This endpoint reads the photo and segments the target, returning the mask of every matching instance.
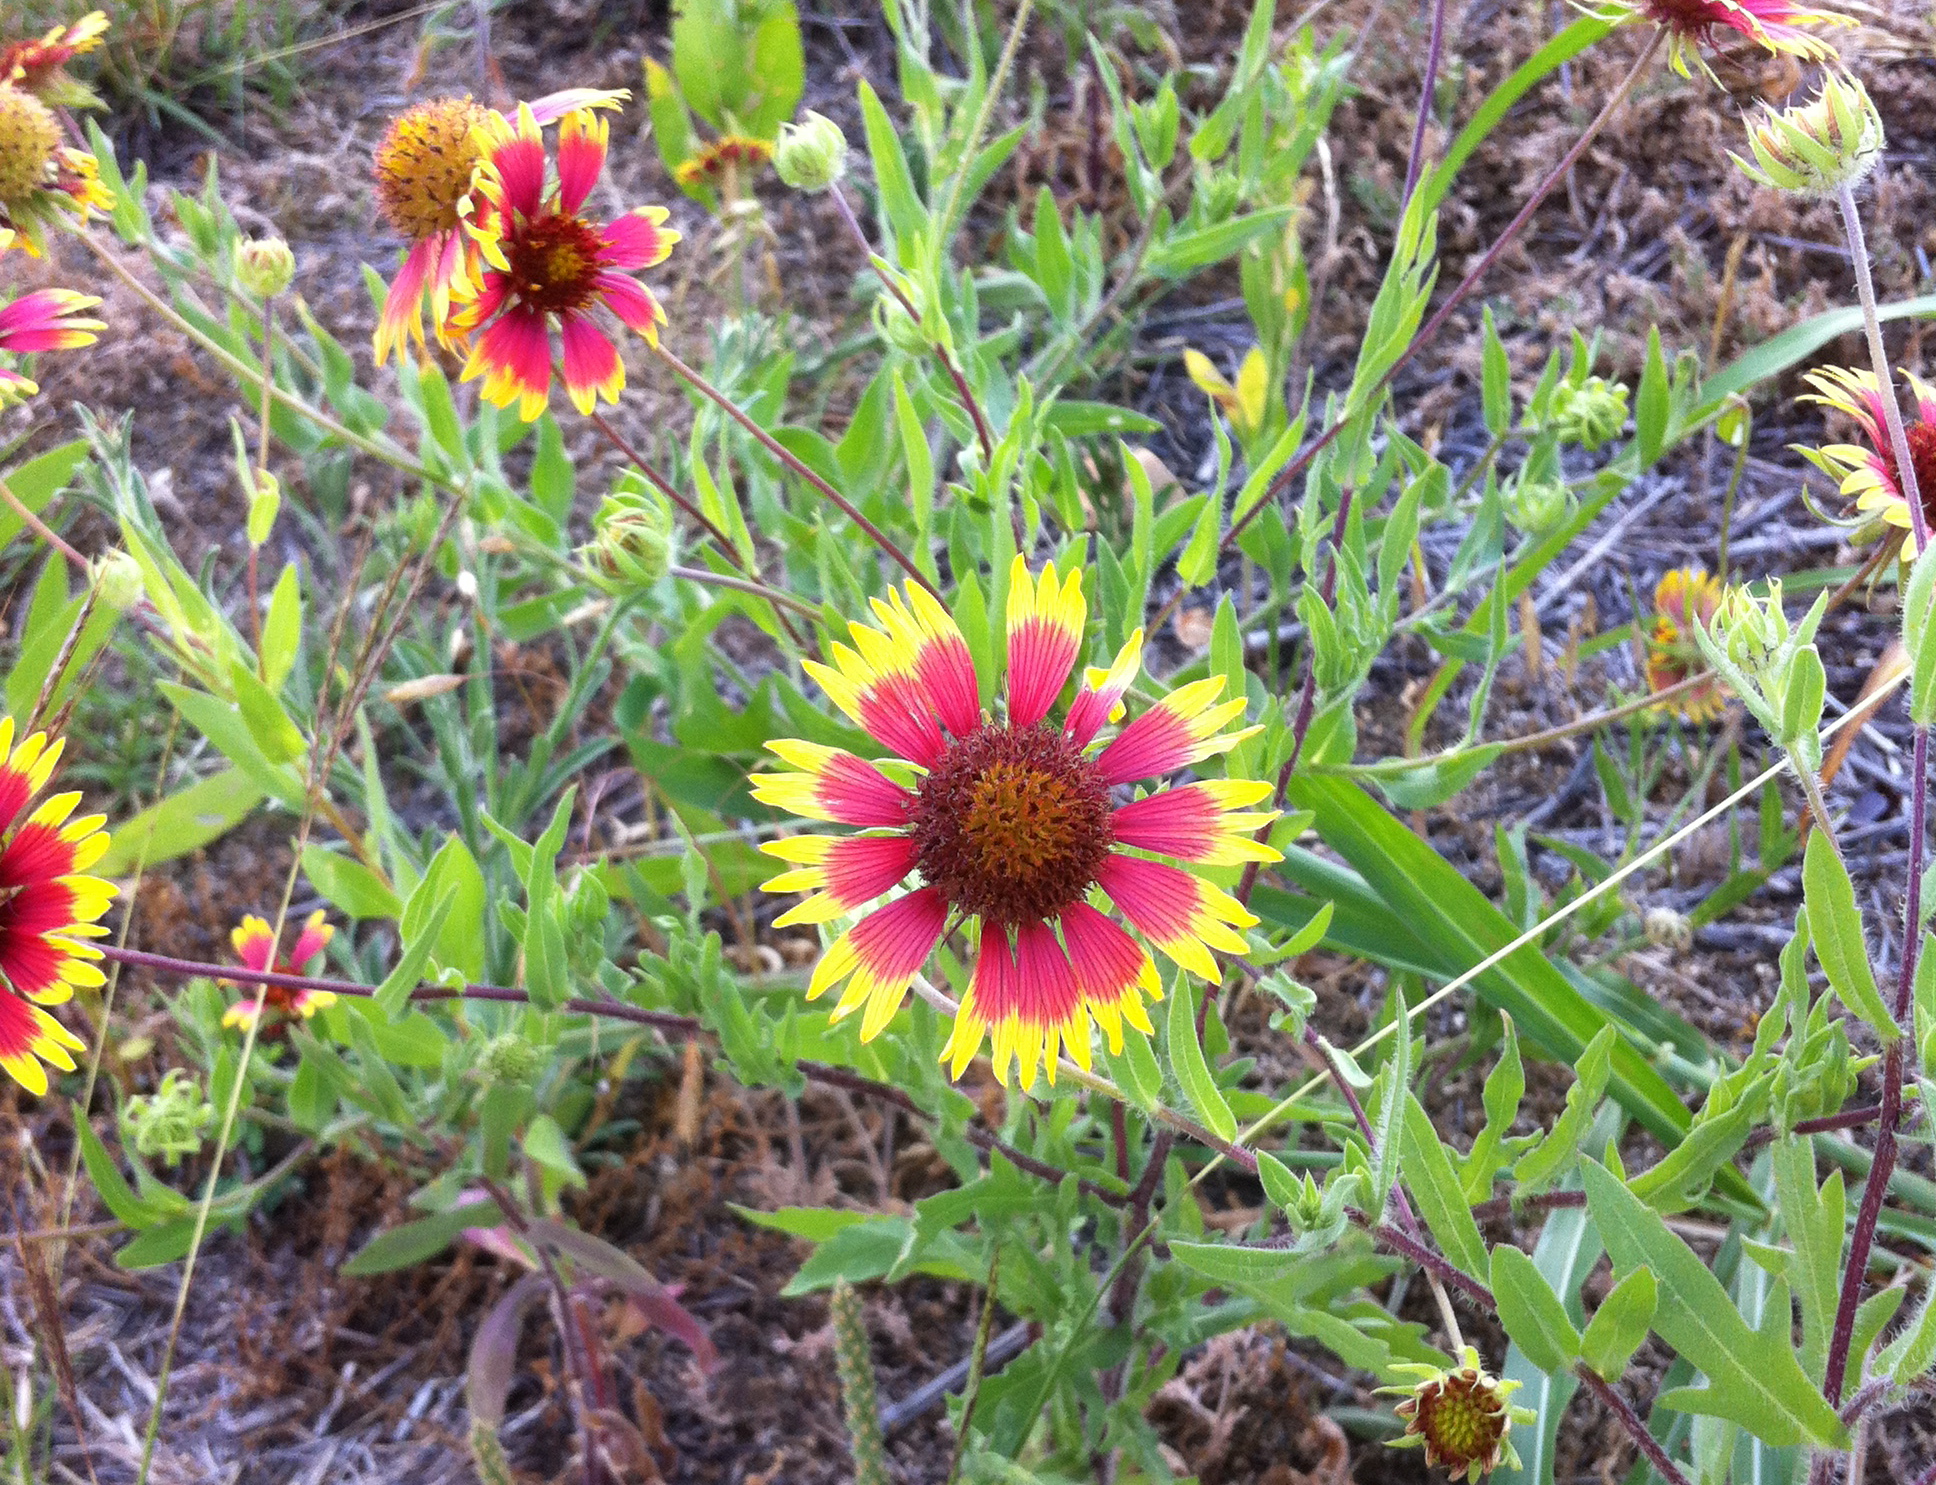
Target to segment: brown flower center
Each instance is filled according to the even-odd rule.
[[[35,192],[47,183],[49,163],[60,144],[59,126],[53,114],[38,99],[11,86],[0,86],[0,205],[15,209],[32,201]]]
[[[998,925],[1051,918],[1082,898],[1109,852],[1112,810],[1108,790],[1092,761],[1062,733],[1045,723],[1017,730],[1005,723],[990,723],[953,742],[920,785],[912,815],[917,864],[925,882],[940,889],[955,909]]]
[[[581,307],[595,295],[603,238],[592,226],[577,216],[552,213],[518,225],[501,245],[509,266],[512,289],[525,304],[548,313],[563,314]]]
[[[472,132],[488,111],[468,97],[437,99],[412,107],[395,119],[375,151],[374,170],[378,203],[383,215],[397,231],[416,242],[459,226],[461,205],[469,193],[481,154]]]
[[[1418,1388],[1408,1430],[1424,1436],[1428,1463],[1442,1467],[1455,1477],[1467,1471],[1475,1462],[1487,1473],[1497,1465],[1507,1423],[1505,1404],[1488,1377],[1466,1368]]]

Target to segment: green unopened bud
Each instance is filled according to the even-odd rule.
[[[126,612],[142,601],[146,593],[141,566],[128,552],[115,550],[94,559],[89,563],[89,578],[99,601],[116,612]]]
[[[1591,452],[1619,435],[1628,419],[1628,389],[1622,384],[1594,376],[1577,385],[1565,381],[1553,393],[1550,428],[1562,441],[1576,443]]]
[[[834,121],[816,112],[808,111],[799,124],[784,124],[773,160],[774,169],[786,185],[795,190],[814,192],[826,190],[842,179],[845,173],[848,147],[844,134]]]
[[[1745,173],[1758,183],[1780,189],[1811,194],[1832,194],[1863,179],[1880,160],[1885,136],[1878,112],[1862,84],[1851,76],[1830,72],[1814,100],[1782,110],[1767,109],[1749,125],[1747,139],[1754,163],[1732,156]]]
[[[496,1036],[486,1043],[480,1054],[477,1066],[480,1077],[489,1086],[524,1086],[530,1083],[541,1065],[541,1050],[523,1036],[515,1032],[507,1032]]]
[[[169,1069],[154,1094],[130,1098],[123,1116],[137,1152],[147,1158],[163,1158],[170,1167],[200,1151],[204,1131],[213,1119],[214,1110],[206,1101],[199,1086],[179,1069]]]
[[[653,492],[621,489],[606,495],[594,519],[594,540],[577,550],[586,579],[616,597],[656,583],[667,574],[673,558],[674,528],[672,512],[665,499]]]
[[[268,299],[284,291],[292,281],[296,264],[294,254],[288,243],[279,237],[241,242],[236,248],[235,263],[237,279],[246,292],[259,299]]]
[[[259,470],[253,475],[254,492],[251,498],[246,525],[246,536],[251,547],[259,549],[267,540],[278,516],[281,496],[278,477],[266,470]]]
[[[1516,529],[1531,536],[1539,536],[1554,528],[1566,515],[1572,503],[1570,492],[1560,482],[1547,480],[1523,480],[1511,486],[1506,499],[1506,516]]]

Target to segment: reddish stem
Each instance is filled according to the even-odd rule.
[[[1446,0],[1433,0],[1426,66],[1424,71],[1405,185],[1401,198],[1401,209],[1410,202],[1422,171],[1426,131],[1436,91],[1443,47]]]
[[[1575,1374],[1580,1380],[1616,1418],[1657,1472],[1672,1485],[1692,1485],[1686,1475],[1678,1468],[1618,1391],[1581,1362],[1575,1369]]]

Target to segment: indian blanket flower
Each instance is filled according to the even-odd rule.
[[[739,135],[727,135],[703,146],[676,167],[674,173],[675,181],[683,188],[707,187],[735,197],[750,178],[774,158],[774,146],[770,141]]]
[[[1462,1476],[1474,1483],[1505,1462],[1519,1468],[1520,1459],[1508,1436],[1512,1423],[1530,1424],[1538,1420],[1532,1409],[1510,1404],[1509,1397],[1522,1384],[1495,1378],[1484,1370],[1476,1348],[1464,1346],[1458,1368],[1448,1371],[1419,1364],[1399,1364],[1392,1369],[1418,1378],[1412,1386],[1380,1388],[1381,1393],[1405,1395],[1393,1412],[1406,1421],[1406,1428],[1393,1447],[1424,1447],[1427,1467],[1444,1468],[1453,1479]]]
[[[106,911],[116,890],[109,882],[86,874],[109,846],[102,815],[73,815],[81,796],[76,791],[49,796],[36,807],[32,804],[53,776],[65,744],[38,731],[16,742],[14,720],[0,717],[0,978],[0,1067],[33,1094],[44,1094],[48,1085],[44,1064],[71,1071],[76,1067],[70,1052],[84,1050],[84,1044],[42,1007],[67,1001],[76,986],[99,986],[105,979],[96,964],[101,952],[86,940],[106,933],[97,921]]]
[[[1277,852],[1251,838],[1276,812],[1250,810],[1270,793],[1269,784],[1232,778],[1181,783],[1120,804],[1116,792],[1139,780],[1159,780],[1227,750],[1256,729],[1224,731],[1245,709],[1242,697],[1220,702],[1221,676],[1179,687],[1095,746],[1141,668],[1142,631],[1133,634],[1107,670],[1089,669],[1060,723],[1049,720],[1081,649],[1086,608],[1078,570],[1061,578],[1051,563],[1036,578],[1018,556],[1011,571],[1006,612],[1007,665],[1002,712],[984,710],[967,642],[941,602],[916,585],[872,605],[880,627],[850,624],[854,647],[833,645],[830,665],[808,664],[829,698],[894,758],[880,765],[843,750],[797,740],[774,740],[767,748],[795,771],[755,777],[755,797],[798,815],[852,827],[857,834],[792,836],[762,847],[792,865],[765,889],[813,894],[777,921],[819,924],[857,912],[902,885],[911,889],[869,912],[833,942],[810,977],[810,1000],[845,982],[833,1019],[861,1013],[863,1041],[880,1034],[942,938],[958,927],[975,936],[974,967],[942,1057],[958,1078],[992,1032],[994,1072],[1005,1085],[1014,1063],[1026,1088],[1041,1063],[1053,1083],[1059,1049],[1087,1068],[1094,1022],[1120,1052],[1123,1021],[1149,1035],[1146,1001],[1162,996],[1156,968],[1144,946],[1097,904],[1103,897],[1147,941],[1193,975],[1218,980],[1213,950],[1242,955],[1247,945],[1237,931],[1258,921],[1230,895],[1158,855],[1201,866],[1277,859]]]
[[[53,289],[32,292],[0,307],[0,352],[16,355],[80,347],[93,343],[104,322],[86,317],[84,312],[101,304],[100,298],[67,290]],[[0,407],[34,394],[38,389],[33,380],[0,366]]]
[[[314,960],[322,954],[333,936],[334,927],[325,922],[325,911],[318,909],[306,919],[286,959],[276,954],[277,943],[271,925],[259,916],[247,915],[231,933],[231,944],[242,965],[250,971],[305,975]],[[319,1010],[334,1004],[337,998],[333,991],[291,988],[275,985],[243,986],[245,998],[230,1006],[222,1019],[225,1027],[249,1027],[266,1007],[279,1012],[281,1021],[310,1018]]]
[[[1854,24],[1852,19],[1836,12],[1812,8],[1791,0],[1619,0],[1617,9],[1630,19],[1651,21],[1667,34],[1672,66],[1683,76],[1690,76],[1686,58],[1692,51],[1705,72],[1714,75],[1699,50],[1712,48],[1730,31],[1774,54],[1787,54],[1808,62],[1824,62],[1836,56],[1834,47],[1814,32],[1811,27]]]
[[[1648,636],[1646,673],[1650,692],[1658,694],[1684,682],[1708,669],[1693,630],[1710,627],[1725,595],[1724,585],[1702,567],[1690,566],[1666,572],[1657,583],[1654,595],[1654,617]],[[1711,676],[1706,681],[1660,704],[1693,723],[1712,721],[1724,712],[1729,693],[1720,680]]]
[[[1854,499],[1857,514],[1900,532],[1902,560],[1912,561],[1917,554],[1912,515],[1888,434],[1883,391],[1871,371],[1830,368],[1806,374],[1805,380],[1816,390],[1806,398],[1845,414],[1860,427],[1868,445],[1832,444],[1817,448],[1796,446],[1796,450],[1837,482],[1840,493]],[[1927,523],[1936,524],[1936,388],[1904,371],[1916,403],[1916,420],[1904,425],[1912,469]]]
[[[97,161],[88,152],[62,145],[60,127],[52,111],[39,99],[14,85],[0,83],[0,224],[18,233],[18,245],[38,256],[43,223],[63,209],[86,219],[91,209],[108,207],[112,200],[99,181]]]
[[[520,105],[515,123],[494,114],[482,128],[486,146],[476,189],[488,208],[480,213],[477,240],[486,264],[451,319],[452,328],[470,339],[463,380],[483,377],[483,397],[497,407],[517,406],[520,419],[533,422],[547,407],[553,370],[552,327],[559,329],[563,383],[575,407],[590,415],[600,396],[613,403],[624,386],[624,363],[594,314],[601,307],[654,345],[665,315],[656,297],[631,274],[664,261],[677,239],[661,206],[639,207],[607,223],[585,215],[586,202],[605,165],[608,125],[588,109],[570,112],[559,125],[555,172],[549,170],[537,119],[530,106]]]
[[[433,328],[442,340],[454,293],[474,283],[481,259],[467,229],[474,225],[476,175],[486,147],[482,127],[494,114],[467,96],[436,98],[408,108],[393,121],[374,152],[373,169],[378,207],[384,218],[409,244],[402,266],[387,292],[373,343],[378,366],[410,339],[423,347],[423,307],[429,303]],[[572,89],[547,96],[527,105],[541,127],[579,108],[615,108],[629,95],[621,90]]]
[[[56,25],[40,38],[18,41],[0,48],[0,84],[8,84],[37,97],[52,107],[100,107],[99,97],[65,72],[65,63],[98,47],[110,24],[104,12],[97,9],[70,25]]]

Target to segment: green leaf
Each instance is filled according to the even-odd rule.
[[[137,1229],[153,1226],[174,1214],[138,1196],[126,1180],[85,1117],[77,1110],[72,1123],[80,1142],[82,1158],[95,1189],[113,1216],[124,1224]]]
[[[1833,1319],[1839,1304],[1846,1208],[1843,1172],[1836,1170],[1818,1190],[1813,1141],[1792,1137],[1777,1139],[1770,1152],[1778,1204],[1792,1249],[1785,1272],[1801,1309],[1803,1339],[1801,1349],[1805,1370],[1818,1381],[1824,1375]]]
[[[1936,1363],[1936,1284],[1926,1284],[1922,1304],[1916,1316],[1876,1358],[1875,1371],[1890,1378],[1902,1387],[1921,1377]]]
[[[1402,1168],[1424,1221],[1448,1259],[1469,1276],[1483,1279],[1488,1270],[1487,1249],[1469,1205],[1447,1149],[1416,1096],[1407,1091],[1401,1132]]]
[[[1490,306],[1485,306],[1482,317],[1482,397],[1483,419],[1488,432],[1495,439],[1503,437],[1512,425],[1511,367],[1507,353],[1498,336]]]
[[[1172,1068],[1189,1102],[1210,1130],[1226,1141],[1234,1138],[1238,1128],[1235,1117],[1213,1077],[1197,1035],[1195,1021],[1195,997],[1190,977],[1179,973],[1168,1007],[1168,1047]]]
[[[1269,208],[1226,220],[1211,226],[1174,235],[1152,247],[1146,259],[1145,271],[1154,277],[1165,278],[1185,277],[1235,254],[1244,247],[1287,221],[1294,208],[1286,206]]]
[[[403,907],[396,894],[373,870],[348,855],[314,844],[305,848],[302,860],[304,874],[323,897],[352,919],[395,920]]]
[[[355,1278],[379,1274],[414,1265],[440,1253],[465,1229],[499,1227],[505,1220],[494,1200],[467,1204],[397,1226],[379,1234],[342,1265],[341,1273]]]
[[[1671,406],[1669,377],[1657,326],[1650,326],[1644,363],[1635,403],[1635,449],[1642,468],[1652,465],[1665,444]]]
[[[262,756],[273,764],[289,763],[303,755],[307,745],[302,733],[286,712],[277,696],[247,667],[238,661],[231,665],[230,679],[241,716]]]
[[[1186,1267],[1219,1283],[1254,1285],[1267,1284],[1290,1275],[1309,1263],[1309,1256],[1286,1249],[1266,1249],[1230,1243],[1205,1243],[1173,1240],[1170,1245],[1172,1256]]]
[[[1877,986],[1867,948],[1862,912],[1855,899],[1849,875],[1834,844],[1822,830],[1810,832],[1803,863],[1804,902],[1817,958],[1834,991],[1850,1011],[1867,1023],[1887,1045],[1901,1034]]]
[[[1795,324],[1755,346],[1703,382],[1701,389],[1702,403],[1688,419],[1692,425],[1714,415],[1726,399],[1772,379],[1808,358],[1816,351],[1843,336],[1861,333],[1865,322],[1861,306],[1849,306],[1820,313]],[[1936,318],[1936,295],[1927,295],[1880,306],[1879,319],[1885,323],[1900,318]]]
[[[116,877],[132,873],[139,864],[154,865],[171,860],[203,847],[236,826],[264,800],[263,791],[239,770],[226,766],[132,817],[113,831],[113,841],[94,869],[101,876]]]
[[[524,1134],[522,1143],[525,1154],[534,1162],[563,1181],[584,1188],[587,1183],[560,1125],[549,1114],[539,1113],[533,1117]]]
[[[1582,1341],[1562,1303],[1531,1258],[1511,1244],[1503,1244],[1492,1251],[1490,1270],[1491,1286],[1497,1302],[1500,1319],[1509,1337],[1538,1369],[1553,1375],[1570,1369],[1581,1353]]]
[[[5,476],[9,489],[25,508],[37,516],[68,483],[89,455],[86,439],[78,439],[58,446],[6,472]],[[10,546],[25,528],[21,517],[10,507],[0,506],[0,546]]]
[[[1828,1447],[1844,1447],[1848,1434],[1834,1411],[1804,1373],[1790,1340],[1791,1323],[1785,1284],[1778,1285],[1763,1329],[1751,1330],[1708,1265],[1604,1167],[1589,1159],[1581,1161],[1590,1208],[1617,1273],[1622,1277],[1644,1266],[1653,1270],[1660,1291],[1652,1328],[1707,1379],[1705,1385],[1664,1394],[1658,1405],[1736,1421],[1766,1443],[1781,1446],[1805,1442]]]
[[[272,593],[262,630],[261,655],[265,681],[271,690],[279,692],[294,665],[301,636],[302,599],[299,573],[295,562],[285,565]]]
[[[433,966],[455,970],[467,981],[479,980],[484,973],[486,885],[480,868],[461,838],[453,831],[425,870],[422,886],[402,912],[400,928],[405,942],[413,942],[427,933],[424,918],[431,903],[449,902],[441,932],[434,933],[430,951]]]
[[[394,1021],[401,1015],[413,992],[423,981],[429,958],[455,902],[455,893],[446,891],[427,912],[423,931],[413,940],[405,935],[404,948],[390,972],[372,995],[373,1002],[387,1020]],[[427,877],[404,910],[408,913],[431,884]]]
[[[1651,1269],[1643,1266],[1634,1269],[1617,1283],[1601,1303],[1581,1338],[1582,1358],[1595,1373],[1610,1383],[1618,1380],[1649,1331],[1657,1307],[1658,1287]]]
[[[1482,1098],[1486,1121],[1461,1166],[1461,1182],[1468,1202],[1475,1203],[1489,1199],[1497,1172],[1511,1160],[1501,1150],[1515,1120],[1526,1082],[1515,1029],[1510,1016],[1503,1016],[1503,1049],[1498,1061],[1484,1083]]]

